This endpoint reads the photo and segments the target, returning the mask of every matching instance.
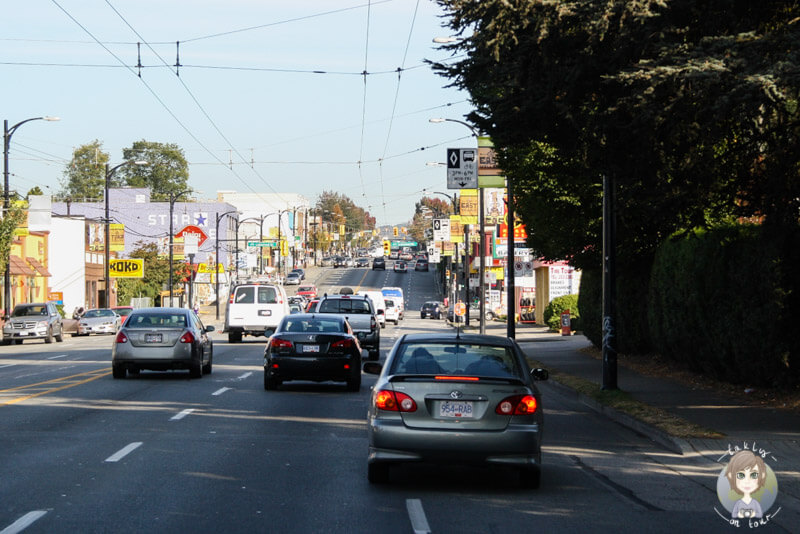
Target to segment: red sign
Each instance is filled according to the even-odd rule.
[[[175,235],[176,238],[182,238],[189,234],[193,234],[197,235],[198,242],[198,246],[202,245],[208,238],[207,234],[199,227],[194,225],[187,225],[176,234]]]

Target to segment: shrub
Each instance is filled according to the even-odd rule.
[[[578,304],[578,294],[570,294],[553,299],[544,310],[543,318],[545,323],[552,331],[560,331],[561,327],[561,315],[564,310],[569,310],[571,318],[571,329],[574,331],[580,330],[580,314]]]

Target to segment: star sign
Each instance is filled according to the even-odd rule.
[[[205,226],[206,224],[207,217],[204,217],[202,213],[198,213],[196,217],[196,225],[199,226]]]

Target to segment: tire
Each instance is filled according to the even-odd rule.
[[[372,361],[376,361],[379,360],[380,352],[379,354],[379,349],[369,349],[368,354],[368,360]]]
[[[530,489],[537,489],[540,487],[541,479],[541,472],[540,468],[536,467],[537,468],[531,468],[525,469],[520,472],[520,482],[522,487]]]
[[[492,321],[494,318],[494,314],[491,312],[485,312],[485,320],[488,321]]]
[[[368,479],[370,483],[377,484],[387,483],[389,480],[389,464],[385,463],[368,463]]]
[[[210,354],[209,355],[208,363],[202,366],[202,373],[205,374],[211,374],[212,370],[213,362],[213,354],[214,353]]]
[[[202,378],[203,374],[203,370],[202,355],[197,362],[193,362],[190,371],[190,378]]]
[[[356,392],[360,390],[361,382],[361,371],[359,367],[355,367],[354,371],[347,381],[347,390],[352,392]]]
[[[268,372],[264,371],[264,390],[273,390],[277,389],[278,385],[280,385],[280,380],[273,377],[269,376]]]
[[[3,339],[1,343],[0,341],[0,344],[4,345],[4,346],[12,344],[10,339]]]
[[[228,343],[241,343],[242,339],[242,333],[238,331],[229,331],[228,334]]]
[[[14,342],[14,344],[18,345],[22,345],[23,344],[23,340],[21,339],[15,339]]]
[[[59,331],[59,334],[55,336],[56,343],[57,342],[63,342],[64,337],[63,328],[62,327]]]
[[[127,373],[126,369],[124,365],[112,365],[112,375],[114,379],[124,379]]]
[[[48,329],[47,334],[44,341],[49,344],[54,342],[54,338],[52,330],[52,327]]]
[[[135,376],[139,376],[140,372],[140,369],[136,367],[131,367],[128,371],[130,375]]]

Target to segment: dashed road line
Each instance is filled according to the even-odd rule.
[[[212,396],[218,396],[232,389],[233,388],[224,387],[212,393]]]
[[[169,420],[174,421],[182,419],[190,414],[196,410],[194,409],[185,409],[180,412],[172,417],[171,419]]]
[[[236,380],[241,380],[247,378],[253,374],[252,372],[248,372],[236,378],[238,379]]]
[[[118,461],[143,444],[143,442],[133,442],[123,448],[106,459],[105,462],[118,462]]]
[[[407,499],[406,502],[407,511],[415,534],[430,534],[431,531],[428,523],[420,500],[418,499]]]
[[[0,532],[0,534],[16,534],[24,530],[37,520],[44,516],[48,512],[44,510],[38,510],[29,512],[7,527]]]

